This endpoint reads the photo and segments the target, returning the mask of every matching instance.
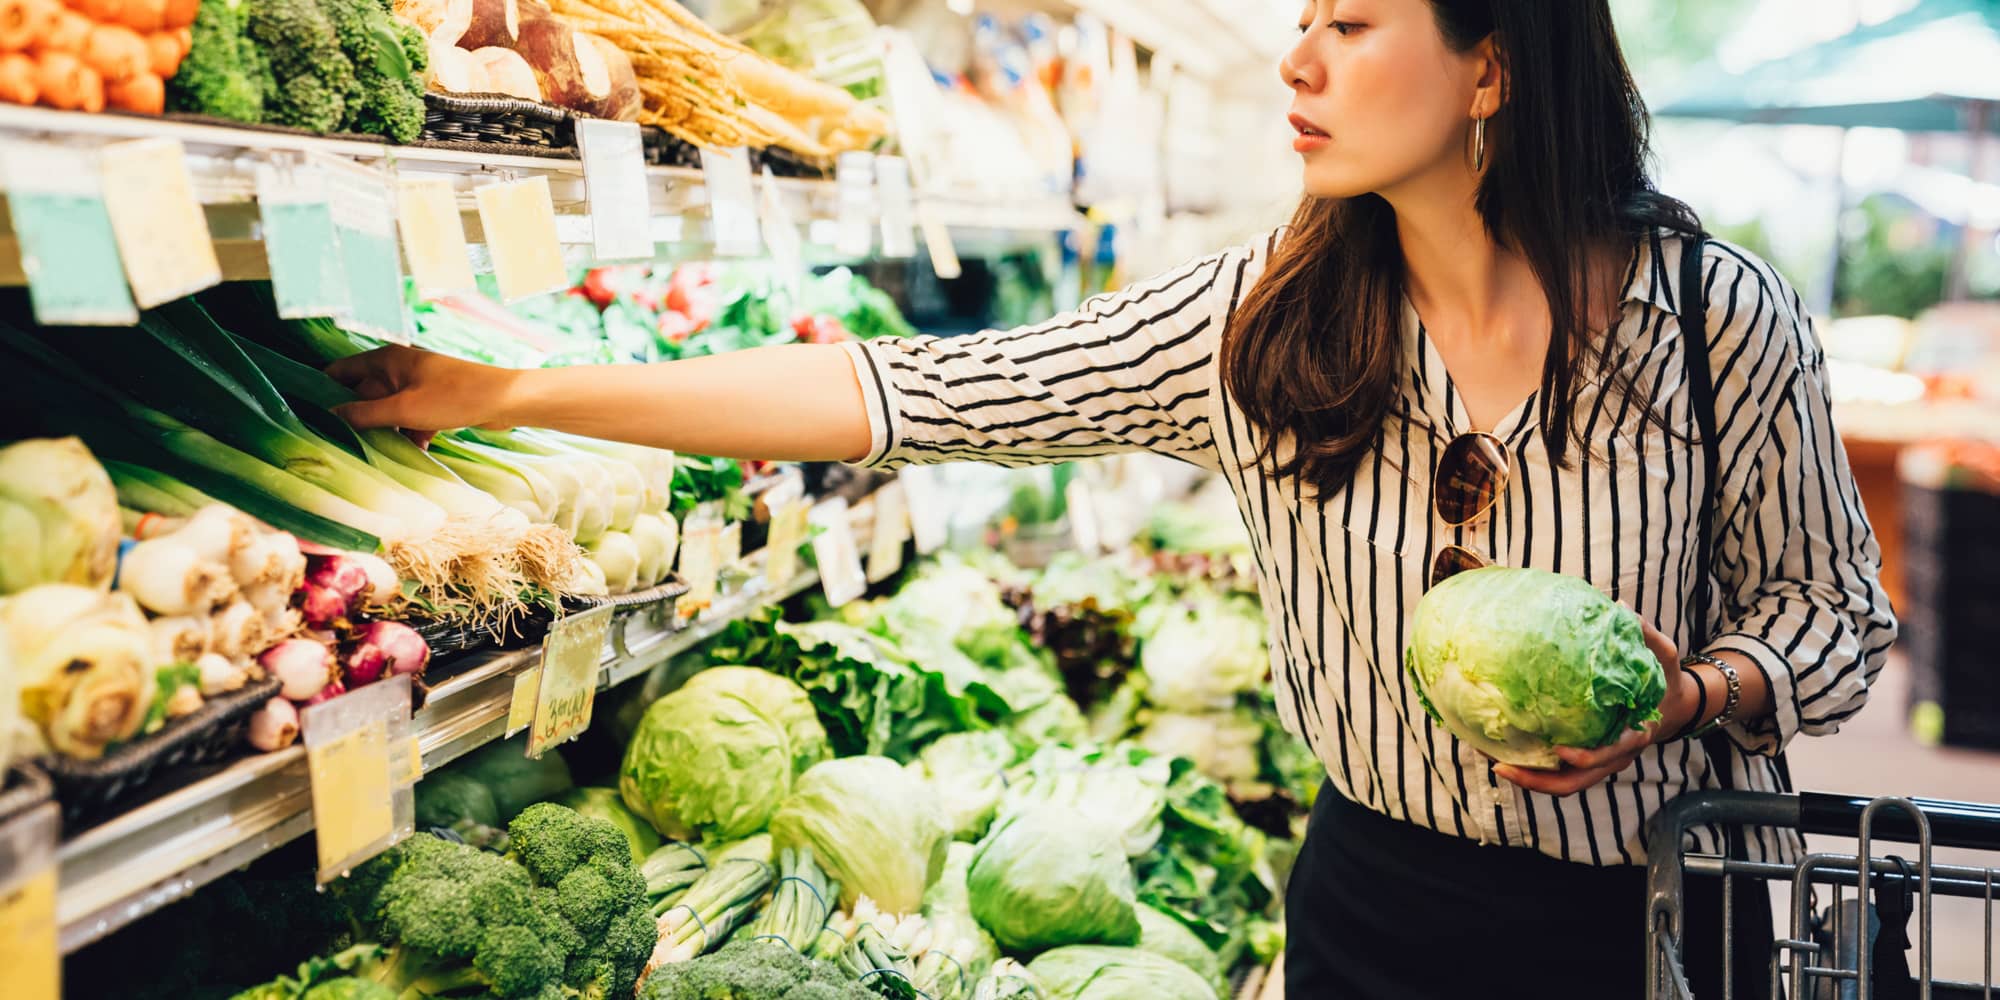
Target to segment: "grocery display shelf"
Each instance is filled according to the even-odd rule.
[[[61,949],[66,955],[188,895],[205,884],[313,830],[309,783],[303,747],[295,747],[250,757],[82,833],[60,846],[57,916]],[[540,663],[540,645],[480,655],[453,664],[456,672],[436,684],[412,722],[426,774],[504,735],[516,676]],[[744,557],[748,581],[722,595],[693,621],[674,618],[663,609],[640,610],[615,622],[600,669],[599,690],[623,684],[707,640],[731,622],[818,584],[818,574],[807,567],[782,586],[768,586],[763,579],[763,552]],[[855,517],[856,535],[865,546],[868,528],[865,506]]]
[[[476,246],[485,238],[472,193],[477,186],[498,180],[546,176],[557,217],[559,240],[578,263],[588,263],[592,235],[581,160],[569,157],[482,153],[418,146],[108,112],[91,114],[0,104],[0,147],[9,142],[46,142],[85,147],[141,138],[176,138],[185,148],[195,195],[202,204],[226,279],[261,279],[269,276],[255,194],[258,164],[317,153],[366,164],[390,161],[400,170],[447,176],[453,180],[468,241]],[[1053,233],[1081,228],[1086,220],[1064,199],[985,201],[962,194],[917,195],[917,213],[945,227],[969,249],[1046,239]],[[659,244],[699,248],[710,201],[702,172],[691,167],[646,167],[653,236]],[[778,178],[775,184],[788,215],[806,228],[808,243],[831,243],[830,227],[840,215],[840,193],[835,181]],[[0,284],[17,285],[25,281],[10,218],[0,228]],[[831,246],[808,247],[808,259],[831,255]]]

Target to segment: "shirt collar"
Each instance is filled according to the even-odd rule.
[[[1683,245],[1679,237],[1665,239],[1657,228],[1639,241],[1625,276],[1624,301],[1651,305],[1670,314],[1677,313],[1679,298],[1677,285]]]

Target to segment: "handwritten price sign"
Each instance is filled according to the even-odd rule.
[[[599,669],[614,608],[608,605],[559,619],[551,629],[544,646],[539,689],[533,724],[530,728],[527,755],[537,759],[547,750],[580,734],[590,726]]]

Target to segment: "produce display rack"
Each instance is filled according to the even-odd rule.
[[[206,884],[314,829],[305,751],[296,744],[284,750],[252,756],[73,837],[60,846],[57,915],[61,950],[66,955],[186,896]],[[541,645],[472,655],[452,665],[456,672],[436,684],[412,722],[426,774],[504,735],[516,677],[539,664]],[[656,666],[699,645],[737,619],[818,585],[819,576],[802,557],[800,572],[782,586],[767,586],[763,575],[764,551],[746,554],[741,564],[752,575],[691,621],[659,609],[638,611],[615,622],[603,655],[598,684],[600,692],[646,674]],[[872,528],[872,503],[850,510],[857,542],[865,552]]]
[[[388,160],[401,169],[453,177],[467,240],[478,249],[485,239],[472,193],[477,186],[497,180],[547,176],[557,219],[559,240],[578,265],[590,263],[591,221],[587,211],[582,161],[576,158],[470,152],[421,146],[400,146],[354,137],[322,137],[292,132],[112,113],[91,114],[0,104],[0,147],[9,142],[48,142],[85,147],[132,139],[171,138],[183,143],[196,197],[201,201],[225,280],[269,278],[256,197],[256,167],[275,158],[320,154],[367,164]],[[1063,196],[1032,202],[983,202],[961,196],[919,193],[914,207],[921,217],[946,227],[962,252],[987,253],[1042,241],[1059,232],[1081,229],[1087,222]],[[702,170],[682,167],[646,167],[654,240],[694,252],[710,205]],[[833,238],[826,231],[840,217],[840,191],[837,180],[779,179],[775,182],[786,211],[817,246],[812,260],[831,254]],[[0,286],[26,283],[10,216],[0,223]]]

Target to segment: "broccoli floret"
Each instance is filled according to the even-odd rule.
[[[420,33],[393,18],[387,0],[321,0],[322,7],[333,27],[341,48],[352,64],[357,89],[347,102],[343,128],[348,131],[382,135],[396,142],[407,143],[419,138],[424,121],[421,76],[427,61],[427,51]]]
[[[324,982],[307,991],[301,1000],[397,1000],[397,994],[385,986],[370,979],[356,978],[344,978]]]
[[[246,25],[250,12],[251,0],[202,0],[191,28],[191,47],[167,85],[168,109],[209,115],[247,123],[264,122],[268,68],[260,51],[246,36]]]
[[[560,915],[575,946],[564,981],[583,996],[629,996],[657,940],[657,926],[651,914],[644,879],[632,862],[629,843],[613,824],[554,803],[530,805],[509,826],[509,858],[520,863],[536,882],[543,905]]]
[[[248,37],[267,56],[273,83],[265,98],[266,121],[319,133],[334,131],[346,121],[349,98],[360,93],[354,66],[342,50],[331,20],[316,0],[244,0],[249,4]]]
[[[472,846],[504,851],[506,836],[496,800],[488,788],[470,775],[448,770],[425,778],[415,789],[415,825],[419,830],[438,829],[449,830]]]
[[[498,856],[429,836],[417,836],[397,847],[394,871],[383,883],[373,906],[383,939],[393,946],[389,957],[372,977],[400,993],[433,994],[483,988],[502,998],[533,998],[560,982],[569,957],[569,938],[560,918],[539,901],[526,871]]]
[[[771,941],[732,941],[717,951],[688,961],[660,967],[641,984],[638,1000],[862,1000],[879,1000],[878,996],[860,984],[847,979],[827,963],[804,957],[783,944]]]

